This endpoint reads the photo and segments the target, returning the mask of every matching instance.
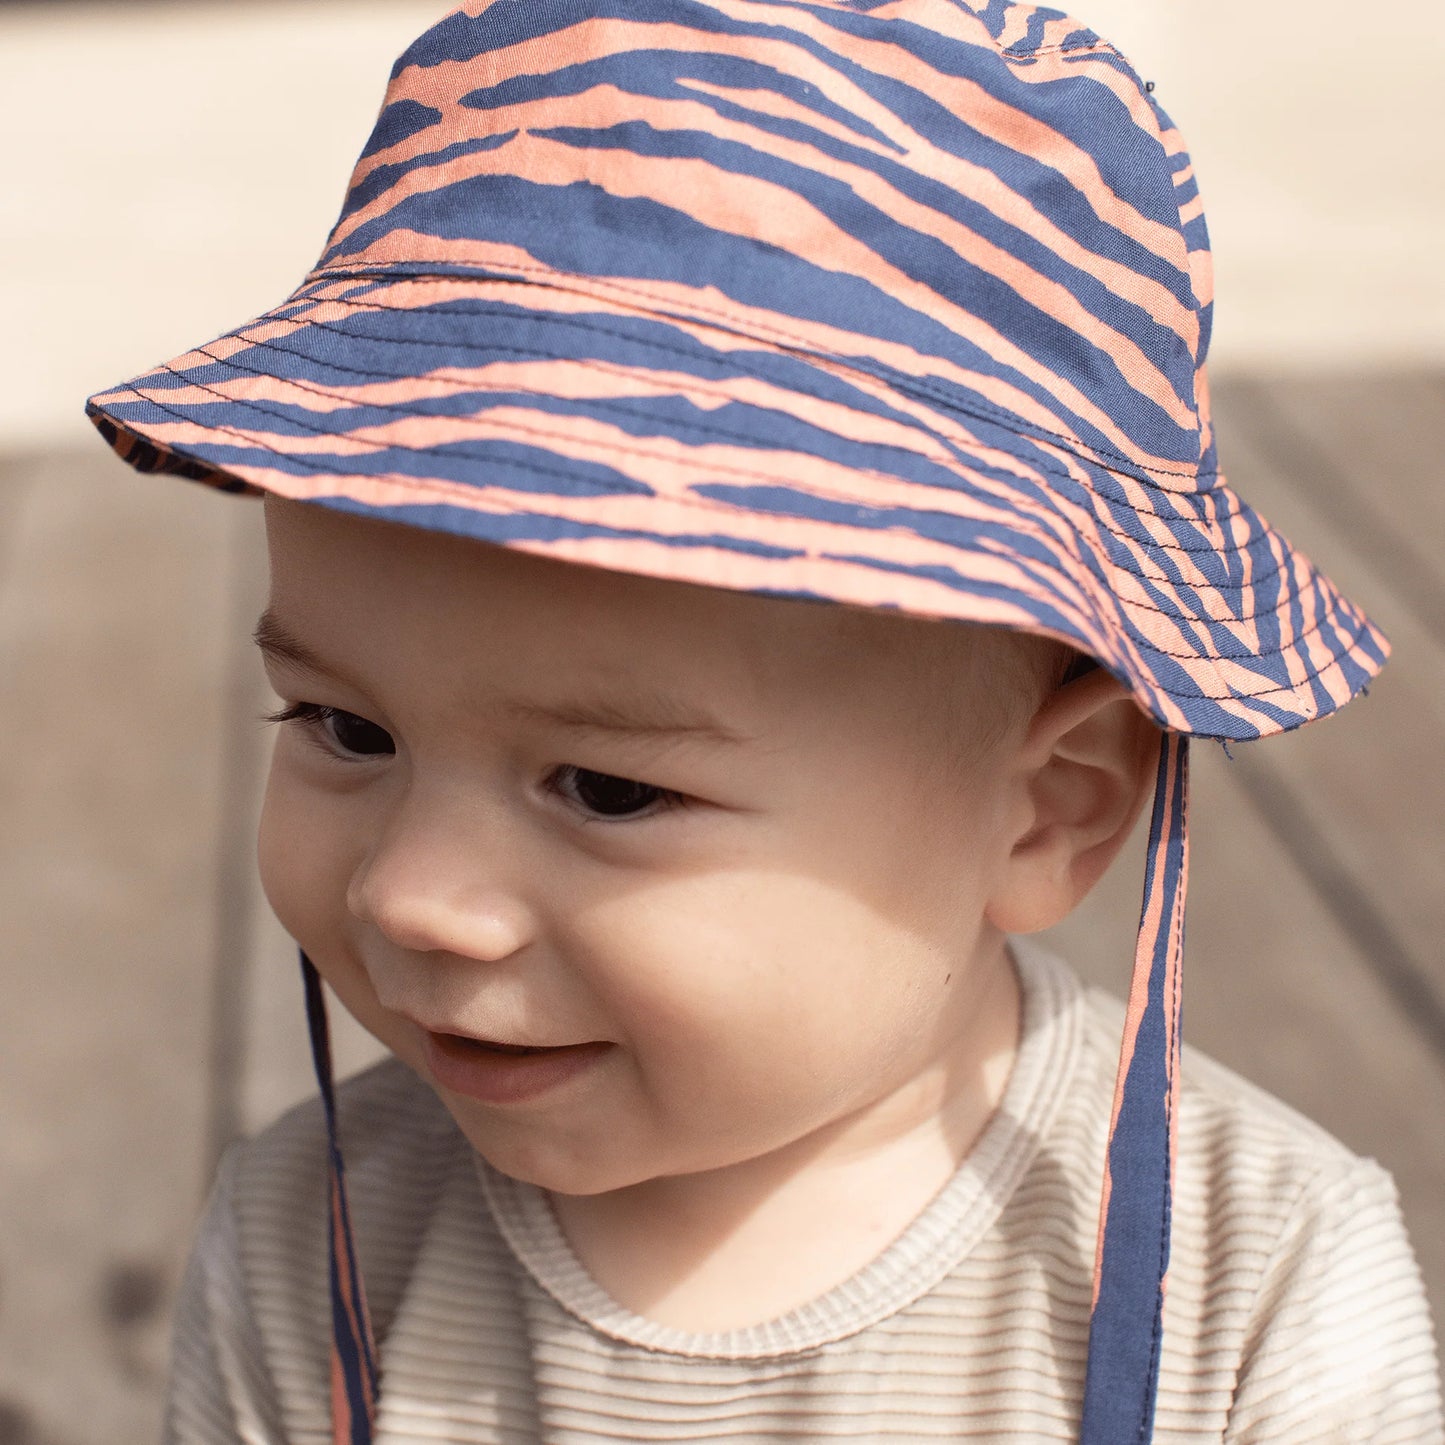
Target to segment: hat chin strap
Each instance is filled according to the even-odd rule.
[[[371,1445],[379,1389],[375,1346],[357,1259],[338,1133],[326,1006],[319,974],[303,950],[300,954],[312,1054],[324,1109],[328,1143],[330,1290],[332,1321],[330,1384],[333,1445]]]
[[[1187,823],[1188,737],[1168,732],[1162,737],[1148,847],[1145,889],[1104,1170],[1080,1445],[1137,1445],[1150,1439],[1157,1390],[1178,1122],[1182,957],[1188,856]],[[330,1371],[333,1445],[371,1445],[379,1387],[376,1351],[358,1266],[338,1136],[326,1009],[320,978],[304,951],[300,954],[311,1043],[328,1135],[330,1282],[333,1332]]]
[[[1080,1445],[1133,1445],[1150,1440],[1157,1392],[1178,1126],[1182,962],[1188,859],[1187,816],[1188,736],[1166,732],[1162,738],[1148,844],[1144,894],[1104,1169]]]

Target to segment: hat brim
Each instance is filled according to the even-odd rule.
[[[252,323],[89,402],[88,413],[118,452],[139,469],[174,473],[234,491],[267,492],[617,571],[777,596],[826,601],[1008,627],[1055,637],[1101,660],[1164,728],[1241,740],[1282,731],[1336,710],[1376,674],[1389,652],[1383,635],[1219,477],[1206,489],[1175,488],[1128,466],[1107,467],[1052,438],[944,405],[926,386],[726,329],[707,318],[650,312],[604,295],[479,276],[322,276]]]

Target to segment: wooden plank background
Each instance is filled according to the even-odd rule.
[[[247,639],[266,585],[258,506],[126,471],[98,445],[0,461],[0,722],[7,745],[0,773],[0,926],[8,986],[0,1038],[0,1445],[54,1445],[155,1439],[167,1344],[167,1310],[218,1148],[311,1090],[293,951],[259,897],[251,851],[266,746],[257,717],[270,703]],[[1235,485],[1371,610],[1393,639],[1396,659],[1370,695],[1328,723],[1234,753],[1197,749],[1185,1036],[1316,1119],[1394,1172],[1438,1317],[1445,1305],[1445,898],[1439,883],[1445,803],[1445,604],[1438,556],[1445,537],[1445,376],[1239,377],[1217,389],[1224,459]],[[1055,941],[1089,977],[1119,991],[1127,978],[1142,859],[1140,839]],[[354,1029],[342,1029],[342,1064],[362,1063],[374,1050]]]

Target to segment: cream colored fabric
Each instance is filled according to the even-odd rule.
[[[565,1244],[542,1192],[496,1174],[469,1149],[432,1093],[402,1066],[389,1061],[345,1085],[340,1095],[351,1196],[384,1375],[377,1441],[523,1445],[672,1441],[1072,1441],[1076,1436],[1086,1350],[1098,1191],[1122,1014],[1115,1003],[1083,990],[1065,965],[1024,942],[1015,947],[1026,1003],[1021,1048],[1000,1109],[949,1185],[881,1256],[833,1291],[777,1321],[721,1335],[695,1335],[653,1324],[618,1307],[594,1284]],[[1442,1442],[1438,1365],[1423,1293],[1388,1175],[1212,1061],[1188,1053],[1156,1443]],[[327,1317],[323,1126],[319,1106],[304,1106],[226,1157],[182,1293],[168,1431],[172,1443],[242,1441],[327,1445]]]

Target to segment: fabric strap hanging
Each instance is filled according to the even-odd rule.
[[[376,1352],[356,1252],[338,1132],[326,1007],[320,977],[304,951],[300,953],[312,1054],[324,1109],[328,1140],[328,1201],[329,1271],[332,1323],[330,1382],[333,1445],[371,1445],[379,1383]]]
[[[1159,1370],[1178,1129],[1182,964],[1188,864],[1187,808],[1188,735],[1166,732],[1162,738],[1147,850],[1144,893],[1103,1178],[1083,1416],[1079,1445],[1134,1445],[1151,1439]]]

